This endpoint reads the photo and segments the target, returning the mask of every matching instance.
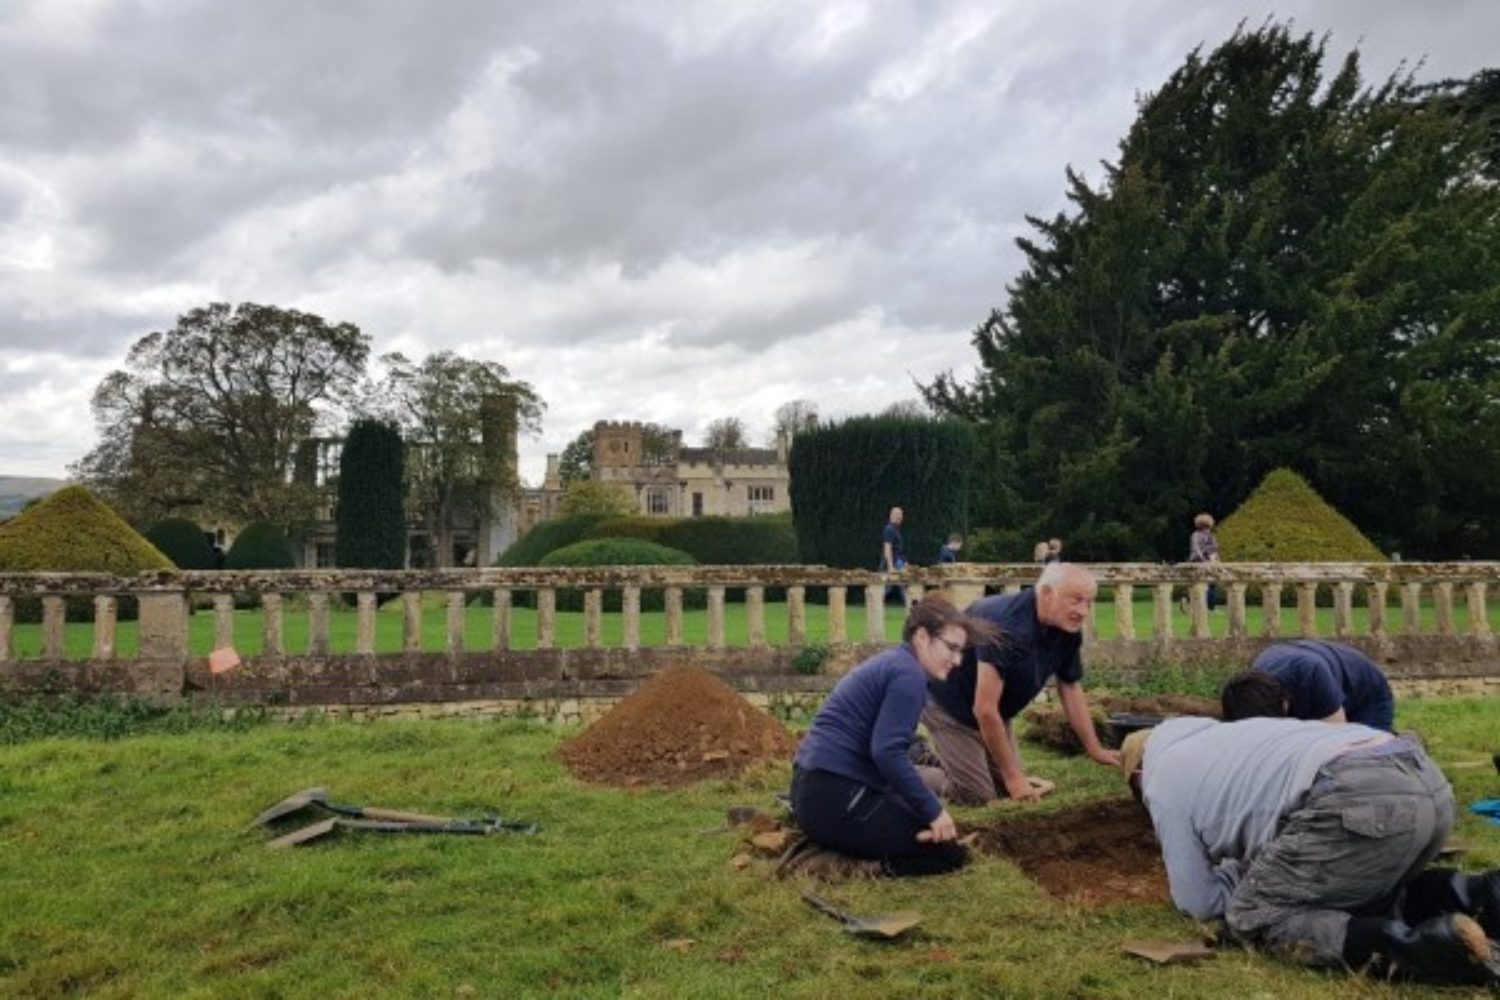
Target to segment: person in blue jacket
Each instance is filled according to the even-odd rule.
[[[957,842],[956,824],[907,754],[926,700],[927,681],[945,679],[969,642],[993,640],[988,624],[968,618],[941,595],[933,592],[911,606],[903,630],[903,642],[863,662],[840,680],[812,721],[795,757],[791,793],[793,812],[804,833],[818,845],[849,856],[877,861],[883,875],[937,875],[960,867],[967,862],[967,849]]]
[[[1307,639],[1276,643],[1266,648],[1253,662],[1250,669],[1227,681],[1220,697],[1225,721],[1262,716],[1283,716],[1306,720],[1358,723],[1388,732],[1394,731],[1394,697],[1386,678],[1373,661],[1355,648],[1334,642]]]

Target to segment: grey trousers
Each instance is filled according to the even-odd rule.
[[[978,730],[966,726],[954,719],[929,697],[920,719],[928,730],[933,751],[940,762],[946,781],[939,787],[925,774],[923,779],[934,793],[955,803],[981,805],[1005,796],[1003,782],[992,762]]]
[[[1454,825],[1454,798],[1448,782],[1424,752],[1414,747],[1383,754],[1358,753],[1334,759],[1321,769],[1303,805],[1287,817],[1279,831],[1249,863],[1227,904],[1225,918],[1231,932],[1243,942],[1262,945],[1293,961],[1314,966],[1339,966],[1350,915],[1384,913],[1398,887],[1418,873],[1434,858]]]

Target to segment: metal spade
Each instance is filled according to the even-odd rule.
[[[856,917],[841,910],[810,892],[803,892],[802,899],[811,907],[839,921],[843,926],[844,932],[860,938],[883,940],[894,940],[906,934],[920,923],[920,915],[913,913],[898,913],[867,917]]]

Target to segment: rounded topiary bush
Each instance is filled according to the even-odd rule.
[[[288,569],[295,567],[295,555],[289,540],[282,528],[268,522],[258,521],[247,525],[236,537],[226,557],[226,568],[234,570]]]
[[[162,520],[147,531],[145,538],[175,563],[178,568],[186,570],[208,570],[218,568],[218,561],[213,548],[201,528],[190,519],[177,517]]]
[[[697,562],[687,553],[650,542],[632,538],[608,537],[581,541],[554,550],[542,558],[540,565],[547,567],[638,566],[693,566]],[[558,589],[557,604],[559,610],[581,610],[583,606],[583,591],[572,588]],[[642,591],[641,610],[660,611],[664,606],[664,594],[659,588]],[[621,593],[617,588],[604,591],[604,610],[617,612],[621,606]],[[702,607],[706,599],[702,590],[686,590],[684,594],[684,607]]]

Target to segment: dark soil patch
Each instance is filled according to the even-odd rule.
[[[1005,820],[979,831],[975,847],[984,853],[1002,856],[1012,861],[1052,895],[1089,907],[1124,903],[1155,904],[1170,900],[1166,875],[1150,819],[1144,808],[1130,800],[1107,800],[1047,815]]]
[[[1220,706],[1215,700],[1187,695],[1167,695],[1152,697],[1105,696],[1090,699],[1098,738],[1105,746],[1118,748],[1123,735],[1109,721],[1109,716],[1119,714],[1169,717],[1190,715],[1220,718]],[[1059,704],[1033,706],[1025,711],[1024,717],[1028,724],[1024,738],[1066,753],[1080,753],[1082,748]]]
[[[560,754],[573,773],[587,781],[629,786],[644,784],[678,786],[709,778],[735,775],[758,762],[789,760],[798,740],[775,719],[750,704],[716,675],[700,668],[679,667],[661,671],[581,734],[561,748]]]

